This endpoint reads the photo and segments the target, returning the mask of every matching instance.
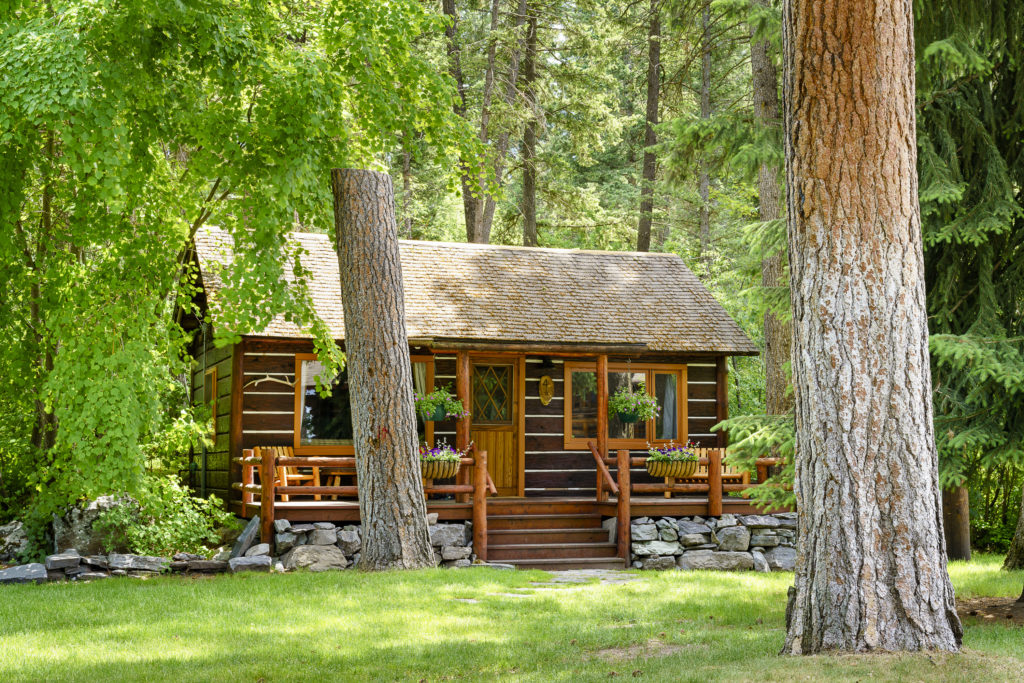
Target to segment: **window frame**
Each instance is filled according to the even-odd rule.
[[[647,362],[608,363],[608,374],[622,372],[645,372],[645,387],[649,395],[653,396],[655,389],[655,374],[675,374],[677,378],[676,396],[677,400],[677,438],[673,440],[678,443],[685,443],[688,439],[687,364],[667,364]],[[565,450],[587,450],[589,441],[596,441],[596,437],[581,438],[572,436],[572,373],[582,371],[597,372],[597,363],[593,361],[582,361],[572,362],[566,361],[564,365],[563,394],[566,398],[563,402],[564,408],[563,446]],[[645,438],[641,439],[618,439],[609,437],[608,442],[609,449],[646,449],[648,443],[659,445],[668,443],[670,439]],[[645,421],[647,435],[654,435],[655,419]]]
[[[470,425],[472,430],[486,430],[505,431],[515,427],[518,423],[518,409],[516,397],[516,390],[518,379],[516,361],[505,358],[490,358],[482,357],[472,359],[470,371],[470,393],[468,399],[469,405],[463,408],[471,411]],[[473,404],[474,390],[472,382],[476,375],[476,366],[501,367],[509,367],[508,401],[509,419],[500,421],[477,421]]]
[[[293,452],[297,455],[337,455],[346,456],[355,454],[355,445],[301,445],[301,420],[302,362],[307,361],[317,360],[318,356],[314,353],[296,353],[295,358],[295,376],[293,391],[294,395],[293,412]],[[410,355],[410,365],[415,362],[423,362],[427,364],[426,379],[426,385],[432,390],[434,386],[434,357],[430,355]],[[425,438],[428,444],[433,445],[434,422],[426,421],[425,426]]]

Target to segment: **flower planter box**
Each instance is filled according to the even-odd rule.
[[[639,415],[637,413],[619,412],[617,414],[617,418],[621,423],[626,424],[631,424],[636,423],[640,421]]]

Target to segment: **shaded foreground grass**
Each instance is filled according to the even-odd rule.
[[[617,676],[662,680],[1024,680],[1024,629],[967,621],[963,656],[934,655],[794,658],[777,656],[784,636],[785,596],[792,574],[677,572],[647,574],[630,584],[535,587],[549,574],[472,569],[366,575],[354,572],[226,576],[208,579],[107,580],[86,585],[0,586],[0,680],[199,680],[240,681],[509,679],[536,681],[602,680]],[[999,572],[999,557],[984,556],[973,562],[950,565],[959,596],[1018,596],[1024,573]]]

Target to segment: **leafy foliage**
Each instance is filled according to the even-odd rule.
[[[94,529],[104,535],[107,552],[126,546],[130,552],[144,555],[171,556],[177,552],[206,553],[207,546],[215,545],[219,540],[221,527],[237,525],[234,516],[224,510],[216,496],[205,499],[192,496],[189,491],[168,477],[153,480],[153,488],[146,492],[139,503],[118,505],[103,512],[94,524]]]

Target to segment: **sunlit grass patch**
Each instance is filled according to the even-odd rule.
[[[315,681],[320,680],[490,680],[501,677],[530,681],[588,681],[637,675],[647,680],[938,680],[1013,680],[1024,668],[1024,632],[999,626],[967,624],[964,656],[778,657],[784,635],[785,596],[792,574],[685,572],[647,573],[636,581],[613,585],[596,583],[535,586],[549,577],[546,573],[468,569],[375,574],[353,572],[223,576],[212,579],[109,580],[86,585],[0,586],[0,681],[63,680]],[[999,559],[984,555],[975,562],[950,567],[958,591],[974,595],[1018,595],[1024,576],[999,571]]]

